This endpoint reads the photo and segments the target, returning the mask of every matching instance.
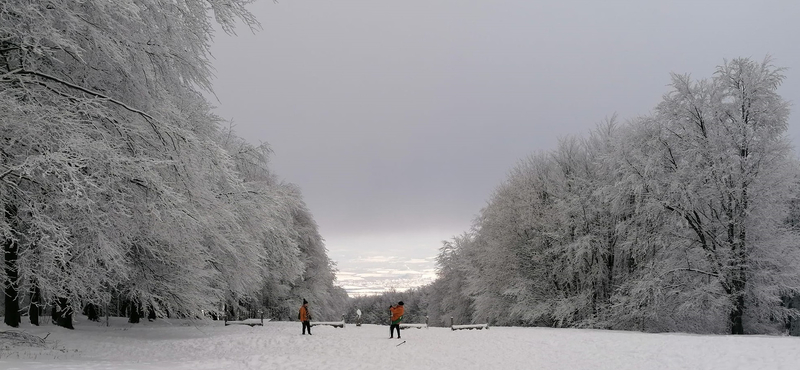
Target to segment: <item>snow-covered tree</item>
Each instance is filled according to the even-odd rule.
[[[195,208],[209,183],[188,183],[192,159],[199,158],[208,129],[214,129],[209,109],[194,110],[204,100],[195,91],[196,87],[209,87],[208,47],[213,27],[207,15],[211,10],[222,27],[230,31],[238,18],[253,27],[258,25],[243,6],[247,1],[193,1],[165,4],[154,1],[54,1],[39,3],[11,0],[0,8],[0,82],[2,86],[3,126],[2,196],[6,216],[2,227],[4,244],[18,251],[17,258],[6,259],[7,271],[16,270],[16,277],[5,273],[4,286],[15,289],[24,285],[33,285],[52,301],[57,296],[72,302],[108,300],[109,290],[121,284],[131,288],[153,262],[175,264],[194,270],[193,256],[201,255],[190,248],[191,238],[184,238],[176,231],[192,232],[191,226],[202,228],[192,217],[199,214]],[[164,277],[163,282],[172,281],[151,268],[149,278]],[[142,289],[126,289],[135,300]],[[155,230],[147,224],[160,222],[161,229]],[[199,281],[190,277],[177,285]]]
[[[761,324],[787,315],[780,307],[780,297],[797,289],[797,233],[784,226],[790,201],[797,195],[795,166],[785,134],[788,122],[789,106],[775,91],[783,80],[782,70],[772,66],[768,58],[759,63],[746,59],[735,59],[719,67],[713,79],[695,82],[685,75],[673,75],[673,90],[657,108],[655,115],[644,119],[641,124],[651,128],[646,184],[654,201],[660,203],[673,217],[673,233],[662,260],[663,278],[685,286],[676,292],[686,310],[704,308],[706,312],[722,312],[729,332],[736,334],[752,331],[762,332]]]
[[[260,299],[263,287],[274,281],[287,292],[304,271],[332,275],[333,271],[316,229],[297,225],[298,209],[303,209],[300,193],[292,186],[278,183],[268,169],[268,151],[248,145],[222,128],[198,89],[210,89],[209,45],[214,29],[212,19],[230,33],[238,20],[253,29],[259,25],[244,7],[248,0],[226,0],[167,2],[148,0],[122,1],[53,1],[40,3],[12,0],[0,7],[0,198],[0,234],[5,254],[0,275],[6,294],[6,321],[17,324],[21,292],[36,292],[31,301],[58,305],[65,314],[88,302],[101,306],[113,300],[126,301],[133,315],[146,308],[156,314],[197,315],[201,309],[218,309],[220,301],[237,302]],[[300,250],[303,241],[312,230],[318,243],[307,251]],[[326,260],[306,270],[303,252],[316,262],[320,253]]]
[[[796,295],[800,284],[800,242],[797,228],[798,166],[785,136],[789,105],[775,92],[783,79],[782,70],[771,65],[769,58],[760,63],[737,58],[718,67],[713,79],[694,82],[688,76],[674,75],[672,89],[652,114],[618,126],[613,118],[600,126],[585,139],[566,138],[553,153],[532,156],[515,167],[477,218],[469,242],[455,249],[458,263],[445,263],[464,275],[446,281],[466,281],[466,285],[441,292],[448,299],[469,299],[472,318],[503,324],[598,327],[651,331],[726,332],[733,333],[781,331],[781,325],[798,313],[784,307],[783,300]],[[441,286],[446,280],[441,277],[431,287]]]
[[[467,270],[467,260],[464,255],[470,244],[474,242],[473,235],[466,233],[444,242],[436,259],[437,271],[437,280],[429,286],[427,308],[430,324],[436,326],[449,326],[451,317],[458,323],[470,323],[473,317],[473,304],[471,296],[467,289],[468,285],[467,279],[470,274]]]

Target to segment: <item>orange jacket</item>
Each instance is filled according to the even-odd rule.
[[[299,317],[300,321],[308,321],[310,320],[310,316],[308,310],[306,306],[301,306],[299,312]]]
[[[399,305],[390,308],[391,314],[391,321],[393,322],[401,318],[404,314],[404,307]]]

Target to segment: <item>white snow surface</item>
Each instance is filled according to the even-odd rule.
[[[25,369],[276,369],[441,369],[589,369],[593,370],[650,369],[800,369],[800,338],[783,336],[733,336],[677,334],[653,334],[617,331],[540,328],[494,327],[487,330],[466,330],[452,331],[448,328],[408,329],[402,331],[402,339],[389,339],[389,326],[365,325],[358,327],[349,323],[344,329],[324,326],[313,327],[313,336],[302,335],[300,322],[268,322],[263,326],[224,326],[222,322],[163,320],[132,325],[119,318],[112,318],[111,324],[89,322],[84,319],[78,319],[75,330],[68,330],[48,324],[38,328],[24,323],[19,330],[0,324],[0,331],[17,330],[43,337],[49,333],[46,347],[10,346],[0,340],[0,370]]]

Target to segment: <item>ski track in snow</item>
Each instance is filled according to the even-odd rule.
[[[132,369],[151,370],[174,369],[316,369],[514,369],[615,369],[797,369],[800,362],[800,338],[761,336],[717,336],[682,334],[650,334],[631,332],[569,329],[494,327],[488,330],[470,330],[452,331],[448,328],[408,329],[402,331],[403,340],[388,338],[388,326],[366,325],[359,327],[349,325],[343,329],[324,326],[313,327],[314,336],[302,336],[300,322],[269,322],[263,327],[223,326],[221,322],[200,322],[197,326],[169,325],[159,322],[130,325],[118,320],[111,328],[83,321],[72,331],[52,326],[24,327],[24,331],[41,336],[51,332],[49,339],[57,342],[56,348],[43,349],[26,347],[0,351],[0,369],[12,370],[49,369]],[[0,330],[11,329],[0,325]]]

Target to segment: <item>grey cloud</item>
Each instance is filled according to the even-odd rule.
[[[800,66],[800,55],[795,40],[800,3],[787,1],[490,1],[410,1],[394,2],[340,1],[296,1],[255,3],[253,9],[265,28],[255,36],[243,31],[237,39],[219,35],[214,45],[215,91],[221,102],[217,112],[225,119],[234,119],[238,133],[255,142],[269,142],[274,150],[273,165],[280,177],[299,185],[339,268],[358,255],[354,249],[386,255],[415,254],[416,259],[435,255],[440,241],[468,229],[476,214],[518,160],[534,152],[552,150],[561,136],[587,134],[597,123],[616,112],[622,120],[648,113],[668,90],[670,71],[706,78],[724,58],[774,56],[777,66]],[[388,252],[384,242],[353,246],[364,235],[392,234],[391,238],[429,238],[429,243],[396,245]],[[800,97],[800,73],[790,68],[781,93],[792,102]],[[800,128],[794,113],[789,133],[795,142],[800,136]]]

